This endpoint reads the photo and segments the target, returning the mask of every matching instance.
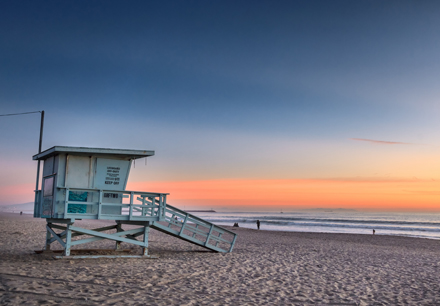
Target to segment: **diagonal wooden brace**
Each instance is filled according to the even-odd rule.
[[[46,225],[46,229],[48,233],[52,234],[53,238],[52,238],[47,242],[50,244],[55,241],[57,241],[61,244],[64,249],[66,245],[65,243],[59,235],[60,234],[55,233],[52,228],[48,225]]]
[[[139,232],[143,232],[145,228],[139,228],[117,233],[111,234],[107,234],[94,231],[73,226],[70,226],[71,231],[85,234],[90,235],[95,237],[91,238],[85,239],[72,242],[72,245],[74,245],[105,239],[129,243],[141,246],[145,245],[144,243],[136,240],[125,238],[120,237],[122,236],[126,236],[131,234],[135,234]]]

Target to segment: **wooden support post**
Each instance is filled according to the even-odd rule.
[[[116,229],[117,233],[124,231],[122,229],[122,227],[120,222],[117,222]],[[119,250],[120,248],[121,243],[120,241],[116,241],[115,250]]]
[[[67,224],[66,235],[66,240],[65,245],[64,256],[70,256],[71,240],[72,233],[71,228],[71,227],[73,223],[69,223]]]
[[[144,227],[144,237],[143,239],[144,245],[142,249],[142,254],[143,256],[147,256],[148,254],[148,242],[150,226],[149,221],[147,226],[146,224]]]
[[[46,227],[46,241],[45,250],[48,251],[50,250],[51,241],[51,237],[52,237],[51,233]],[[47,223],[47,227],[50,227],[52,224],[51,223]]]

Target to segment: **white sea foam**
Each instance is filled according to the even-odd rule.
[[[435,239],[440,239],[440,213],[395,213],[387,212],[375,213],[367,212],[323,211],[297,211],[293,212],[276,213],[272,212],[228,212],[206,213],[195,213],[197,216],[219,225],[232,225],[237,222],[240,227],[252,228],[256,228],[256,220],[260,220],[261,224],[261,229],[280,231],[321,232],[336,233],[372,234],[373,228],[378,235],[393,235],[419,237]]]

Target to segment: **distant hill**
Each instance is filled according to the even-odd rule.
[[[210,212],[214,213],[217,211],[210,209],[212,210],[186,210],[186,212]]]
[[[0,211],[6,212],[19,211],[33,211],[34,207],[34,202],[30,202],[26,203],[20,204],[0,205]]]

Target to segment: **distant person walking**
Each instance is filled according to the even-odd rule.
[[[373,235],[375,235],[375,229],[373,229]]]
[[[257,227],[257,229],[260,230],[260,221],[258,220],[256,221]]]

